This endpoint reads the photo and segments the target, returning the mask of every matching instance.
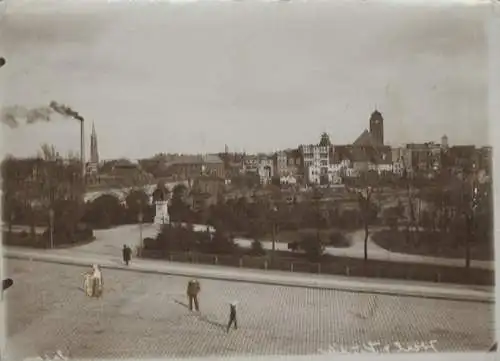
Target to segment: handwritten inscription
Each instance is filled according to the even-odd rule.
[[[370,342],[348,346],[336,344],[332,344],[327,350],[321,349],[320,348],[319,353],[324,354],[348,354],[371,353],[407,353],[430,352],[438,352],[436,347],[437,339],[424,342],[408,342],[410,343],[395,342],[386,344],[378,342]]]

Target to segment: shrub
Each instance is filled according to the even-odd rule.
[[[80,242],[89,241],[94,239],[94,235],[92,227],[85,223],[78,223],[73,227],[54,227],[53,234],[53,241],[55,246],[62,245],[68,245]],[[48,227],[44,232],[42,236],[43,241],[50,247],[50,230]]]
[[[143,242],[144,249],[149,250],[158,250],[160,247],[158,240],[154,238],[148,237],[144,239]]]
[[[346,237],[344,233],[338,231],[334,231],[329,234],[329,245],[338,248],[346,248],[351,246],[351,244],[350,240]]]
[[[94,232],[92,227],[86,223],[78,223],[77,225],[75,234],[77,241],[86,241],[94,239]]]
[[[239,248],[237,244],[234,241],[233,237],[231,236],[224,230],[220,227],[221,228],[216,228],[216,232],[210,235],[210,240],[208,240],[205,247],[200,250],[203,252],[217,254],[234,254]]]
[[[391,230],[396,231],[398,227],[398,218],[393,216],[386,218],[386,224]]]
[[[163,226],[157,237],[158,244],[159,248],[166,250],[168,253],[173,252],[187,252],[195,250],[197,238],[196,233],[192,228],[187,228],[180,225],[174,225],[168,224]]]
[[[124,207],[122,206],[120,201],[116,196],[109,194],[105,194],[95,199],[93,202],[87,204],[84,219],[95,227],[98,228],[108,228],[112,226],[124,223],[125,213]]]
[[[301,240],[300,244],[300,248],[305,252],[307,258],[311,261],[316,262],[320,260],[324,253],[325,249],[323,243],[319,234],[305,234]]]
[[[250,250],[248,252],[249,255],[256,256],[262,256],[266,254],[266,252],[264,248],[263,247],[262,242],[257,239],[256,239],[252,242]]]

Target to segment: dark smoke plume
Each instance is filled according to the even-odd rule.
[[[26,108],[19,106],[9,106],[11,107],[6,107],[2,109],[0,116],[0,119],[2,123],[7,125],[12,128],[16,128],[19,124],[18,119],[21,118],[26,118],[27,116],[28,111]]]
[[[37,108],[31,109],[27,112],[26,119],[27,124],[32,124],[41,121],[49,122],[51,119],[51,110],[48,108],[44,107],[41,107]]]
[[[61,115],[68,117],[70,117],[82,122],[84,121],[84,118],[77,112],[73,110],[69,107],[62,104],[60,104],[54,101],[52,101],[49,106],[55,112]]]
[[[20,106],[14,106],[6,107],[1,110],[0,117],[1,123],[5,124],[11,128],[16,128],[21,124],[19,120],[25,120],[25,124],[30,125],[41,121],[46,122],[51,122],[53,114],[57,114],[75,119],[79,121],[83,122],[84,118],[78,113],[67,106],[58,103],[53,101],[46,107],[39,107],[30,109]]]

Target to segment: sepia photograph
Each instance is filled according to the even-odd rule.
[[[0,0],[0,96],[2,228],[2,360],[165,359],[283,356],[327,356],[367,354],[403,355],[496,352],[495,296],[493,135],[489,110],[491,7],[487,2],[406,1],[138,1]]]

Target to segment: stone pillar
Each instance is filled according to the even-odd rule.
[[[155,203],[156,207],[156,212],[154,222],[155,224],[160,226],[164,224],[168,224],[170,222],[168,210],[168,201],[158,201]]]

